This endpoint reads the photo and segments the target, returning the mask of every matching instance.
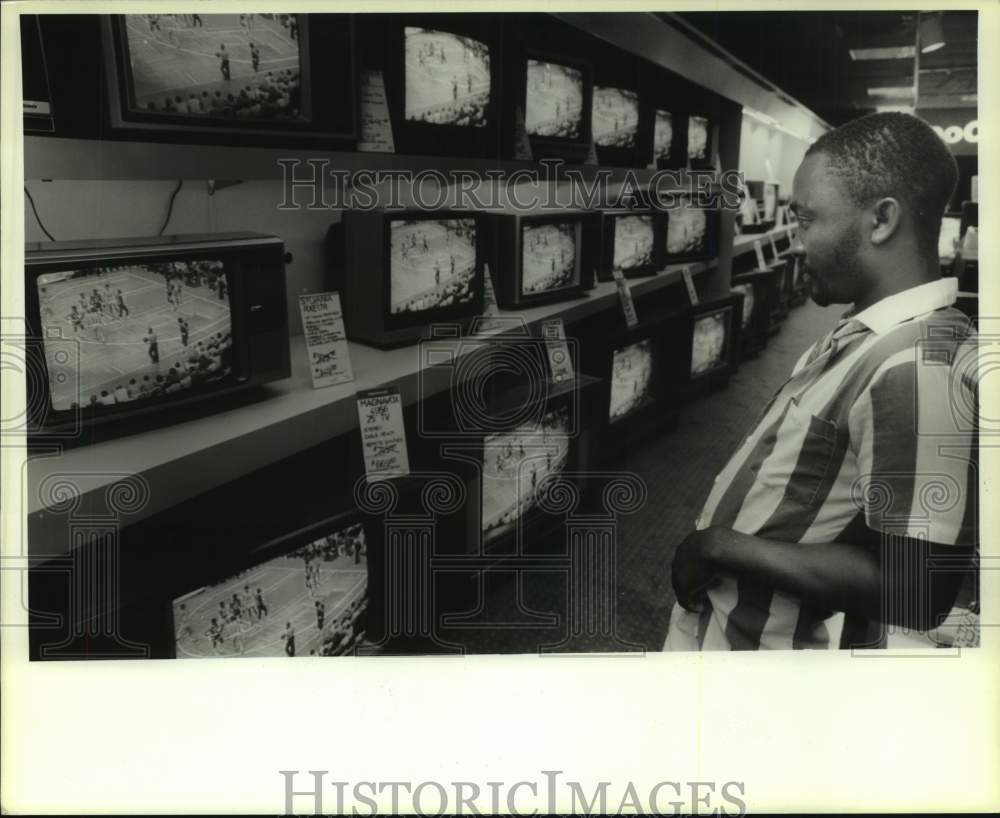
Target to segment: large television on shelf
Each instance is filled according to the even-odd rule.
[[[718,255],[719,214],[717,210],[699,208],[691,196],[677,196],[673,206],[666,210],[669,216],[665,240],[666,260],[667,264],[691,261],[712,259]]]
[[[666,107],[654,106],[652,119],[653,123],[653,160],[659,169],[681,168],[685,163],[681,155],[684,149],[683,130],[685,118],[674,110]]]
[[[489,213],[484,216],[489,227],[490,263],[498,305],[505,309],[517,309],[577,298],[593,287],[600,246],[600,213],[576,210],[558,212],[510,213]]]
[[[654,208],[636,209],[622,209],[602,211],[602,225],[601,258],[598,270],[598,279],[603,281],[612,280],[616,271],[621,272],[624,277],[629,278],[654,275],[664,268],[666,261],[666,250],[669,215],[665,212]]]
[[[332,287],[341,291],[346,333],[350,339],[383,348],[415,343],[425,336],[432,323],[447,322],[465,326],[483,311],[485,245],[483,215],[470,211],[389,210],[363,211],[345,210],[342,222],[330,230],[339,237],[328,245],[329,265],[335,272]]]
[[[239,140],[257,143],[286,138],[354,140],[357,136],[358,108],[353,17],[347,14],[177,14],[106,15],[102,19],[110,124],[115,129],[195,134],[211,141]]]
[[[38,375],[28,379],[29,426],[39,434],[70,434],[95,424],[126,428],[125,420],[139,417],[165,423],[179,418],[181,406],[290,376],[283,242],[277,237],[249,232],[105,240],[67,241],[25,245],[26,313],[32,341],[27,347],[30,369]]]
[[[396,149],[400,153],[470,156],[495,156],[498,144],[501,59],[497,27],[492,15],[442,14],[366,14],[366,47],[385,55],[382,66]],[[370,61],[378,58],[368,54],[365,59]]]
[[[638,89],[617,84],[605,84],[595,80],[592,102],[591,124],[594,144],[600,164],[627,166],[638,166],[641,162],[643,142],[641,130],[642,113]]]
[[[368,539],[364,519],[355,511],[328,519],[258,547],[227,566],[226,570],[193,590],[187,590],[171,601],[175,658],[209,658],[334,656],[353,655],[365,641],[369,609]]]
[[[686,138],[685,142],[687,163],[693,169],[706,169],[714,167],[715,157],[718,151],[717,128],[713,117],[703,113],[693,111],[688,113],[686,125]]]
[[[593,88],[593,70],[588,62],[557,54],[538,51],[527,51],[523,62],[524,78],[523,82],[525,129],[531,146],[533,158],[560,158],[569,161],[581,161],[586,158],[592,139],[591,121]]]

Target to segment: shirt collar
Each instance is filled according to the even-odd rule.
[[[953,277],[944,277],[937,280],[919,285],[886,297],[856,314],[846,313],[843,317],[859,321],[877,334],[882,334],[903,322],[935,310],[954,304],[957,298],[958,280]]]

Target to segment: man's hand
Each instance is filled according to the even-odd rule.
[[[672,582],[678,603],[688,611],[699,612],[707,605],[707,590],[717,584],[719,580],[717,568],[707,557],[712,535],[712,528],[694,531],[685,538],[676,550],[672,567]]]

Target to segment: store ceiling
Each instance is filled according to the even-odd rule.
[[[881,106],[913,106],[914,71],[917,12],[689,12],[676,15],[834,126]],[[917,108],[976,108],[977,73],[977,13],[973,11],[946,11],[941,18],[945,47],[920,57]],[[851,50],[858,58],[870,53],[875,59],[852,59]],[[877,48],[885,51],[865,52]]]

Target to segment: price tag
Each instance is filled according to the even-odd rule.
[[[357,151],[395,153],[394,141],[386,96],[383,74],[380,70],[362,71],[361,77],[360,98],[361,136],[357,144]]]
[[[409,475],[409,465],[401,398],[397,387],[387,387],[357,392],[357,399],[360,433],[362,438],[366,477],[369,482]]]
[[[690,269],[687,265],[682,268],[682,275],[690,301],[692,305],[699,305],[699,298],[697,292]]]
[[[542,322],[542,333],[546,346],[552,382],[558,384],[574,381],[575,377],[566,339],[563,321],[560,317]]]
[[[758,267],[759,270],[764,270],[768,267],[765,258],[761,241],[758,239],[754,241],[754,249],[756,256]]]
[[[637,326],[639,322],[635,308],[630,288],[621,271],[616,269],[613,274],[627,326],[631,328]]]
[[[325,293],[299,295],[299,304],[313,388],[320,388],[354,380],[344,325],[339,293]]]
[[[515,112],[514,153],[514,158],[520,160],[533,161],[533,155],[530,140],[526,128],[524,112],[522,108],[518,106]]]
[[[773,255],[773,257],[776,261],[779,257],[779,252],[775,240],[773,231],[768,233],[768,238]]]

